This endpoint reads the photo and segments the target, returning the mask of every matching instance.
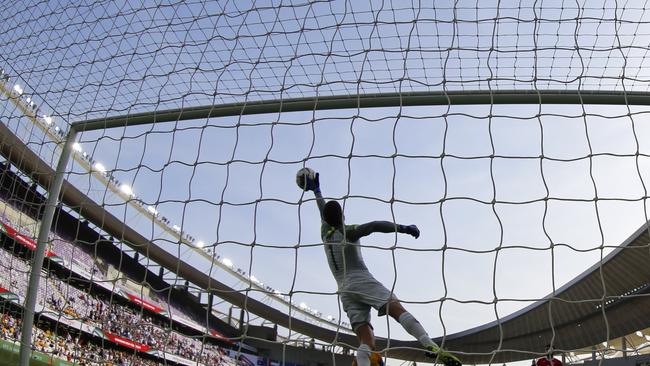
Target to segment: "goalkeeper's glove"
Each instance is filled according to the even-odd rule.
[[[305,180],[305,184],[306,190],[310,190],[315,192],[313,193],[320,193],[319,173],[316,173],[314,178],[312,179],[308,177]]]
[[[416,225],[399,225],[398,228],[398,232],[400,233],[404,233],[412,236],[417,239],[420,235],[420,232]]]

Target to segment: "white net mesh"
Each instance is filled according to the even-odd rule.
[[[235,364],[238,358],[303,365],[349,363],[357,344],[328,268],[320,235],[320,218],[312,195],[295,188],[295,172],[304,165],[319,171],[324,196],[343,202],[348,224],[380,220],[419,226],[421,238],[378,233],[361,240],[364,258],[375,277],[398,296],[434,338],[468,363],[494,363],[542,357],[550,346],[574,361],[591,357],[593,345],[601,358],[644,351],[648,346],[641,309],[645,304],[648,274],[635,266],[648,256],[645,224],[650,145],[646,107],[641,103],[591,104],[588,91],[623,95],[648,92],[648,23],[644,4],[633,2],[530,2],[484,4],[468,1],[440,4],[335,1],[287,2],[258,1],[137,3],[100,1],[84,4],[45,1],[25,9],[9,2],[0,5],[5,19],[0,25],[2,152],[5,162],[2,185],[3,258],[0,262],[4,340],[18,341],[32,252],[52,175],[71,124],[88,120],[127,115],[124,126],[80,132],[65,174],[66,182],[51,234],[36,308],[35,349],[58,362],[114,363]],[[230,116],[154,123],[165,110],[266,101],[280,105],[295,99],[394,93],[407,99],[412,92],[481,94],[505,92],[554,92],[586,98],[580,104],[502,104],[415,106],[390,105],[383,108],[320,109],[247,115],[245,109]],[[379,349],[393,363],[424,360],[424,352],[396,322],[375,317],[374,323]],[[150,113],[151,124],[129,125],[128,115]],[[621,262],[605,259],[612,251]]]

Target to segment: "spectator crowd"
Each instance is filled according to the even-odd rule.
[[[35,327],[33,335],[32,349],[39,351],[60,359],[83,366],[145,366],[158,365],[158,362],[141,357],[134,353],[107,348],[86,342],[79,337],[75,337],[59,328],[58,334],[46,328]],[[4,340],[16,343],[20,340],[21,335],[20,330],[21,321],[5,310],[2,314],[1,326],[2,328],[1,336]]]
[[[206,342],[204,336],[188,336],[172,329],[170,320],[163,320],[140,309],[118,304],[114,296],[108,297],[98,293],[80,289],[51,273],[41,278],[38,303],[68,318],[72,318],[113,334],[147,346],[165,353],[175,355],[200,364],[209,365],[225,365],[234,363],[223,347]],[[69,334],[54,333],[47,329],[34,328],[33,348],[50,355],[83,365],[148,365],[157,363],[138,356],[135,351],[127,352],[103,347],[82,341],[77,337],[73,337]],[[0,287],[4,287],[24,298],[26,291],[30,267],[28,262],[4,249],[0,249]],[[2,338],[16,343],[20,338],[20,320],[5,312],[2,319]],[[78,255],[79,249],[72,251],[64,247],[73,245],[57,237],[55,240],[58,253],[73,254],[77,260],[91,258],[87,255]],[[28,228],[10,220],[6,215],[0,215],[0,220],[11,225],[24,235],[30,237],[32,232]],[[89,267],[96,268],[91,260]]]

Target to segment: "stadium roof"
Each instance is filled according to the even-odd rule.
[[[650,280],[650,239],[647,223],[600,262],[546,298],[502,319],[462,332],[450,335],[438,340],[444,347],[460,353],[464,363],[506,362],[531,358],[544,353],[548,344],[552,343],[555,349],[577,349],[591,346],[650,326],[650,296],[647,291]],[[279,325],[326,342],[335,341],[352,345],[357,344],[354,336],[335,332],[296,318],[252,298],[212,278],[154,244],[104,209],[69,183],[65,182],[61,194],[61,201],[107,232],[167,269],[226,300],[270,321]],[[0,122],[0,150],[7,160],[45,188],[50,186],[54,176],[53,169],[33,152],[4,125]],[[424,355],[415,341],[392,341],[388,344],[386,339],[378,339],[378,348],[392,347],[388,357],[424,362]]]

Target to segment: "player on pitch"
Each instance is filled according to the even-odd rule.
[[[343,212],[339,203],[335,201],[325,202],[320,191],[319,175],[317,172],[314,177],[305,176],[304,188],[314,192],[322,219],[321,234],[329,266],[338,286],[341,302],[360,343],[356,356],[357,366],[370,366],[375,344],[373,329],[370,323],[370,307],[377,309],[379,317],[388,314],[402,325],[405,330],[419,341],[428,352],[429,356],[448,366],[461,366],[459,359],[452,354],[442,351],[412,314],[406,311],[398,299],[384,286],[373,277],[363,260],[358,239],[373,233],[390,233],[395,232],[408,234],[417,239],[421,233],[415,225],[399,225],[386,221],[374,221],[360,225],[345,225]]]

